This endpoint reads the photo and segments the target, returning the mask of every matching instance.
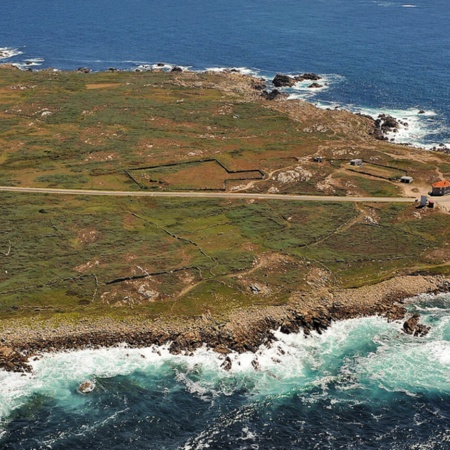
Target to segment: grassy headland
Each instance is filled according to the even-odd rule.
[[[418,209],[412,204],[319,203],[246,200],[93,197],[1,192],[0,229],[0,318],[3,329],[20,324],[37,328],[43,324],[52,327],[96,320],[177,322],[207,316],[224,323],[239,311],[302,303],[303,299],[337,294],[340,290],[374,284],[396,276],[416,273],[449,275],[450,233],[449,216],[439,209]],[[193,189],[306,194],[389,196],[405,195],[398,179],[403,173],[413,176],[416,193],[440,177],[450,175],[450,164],[447,156],[376,140],[370,135],[372,120],[343,111],[323,111],[301,101],[263,100],[258,89],[259,81],[239,74],[110,72],[89,74],[46,71],[31,72],[4,69],[0,71],[0,185],[123,190],[180,190]],[[351,158],[363,158],[363,169],[349,166]],[[323,163],[313,162],[313,156],[323,156]]]

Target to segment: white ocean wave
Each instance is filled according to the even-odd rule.
[[[399,126],[396,132],[390,132],[386,134],[386,137],[393,142],[401,144],[407,144],[419,148],[430,150],[437,148],[450,148],[450,140],[433,140],[433,136],[447,135],[449,131],[447,126],[441,122],[439,115],[435,111],[429,110],[424,111],[418,108],[401,109],[360,107],[353,105],[347,105],[331,102],[312,102],[316,106],[322,109],[344,109],[354,113],[367,115],[376,120],[380,114],[390,115],[399,121]],[[401,122],[407,123],[405,126]]]
[[[408,392],[408,396],[424,390],[450,391],[450,343],[445,337],[449,332],[450,318],[446,314],[427,337],[418,339],[401,333],[401,323],[389,322],[379,317],[352,319],[334,323],[326,332],[305,338],[302,332],[287,335],[275,330],[276,341],[271,346],[262,346],[254,353],[231,353],[227,356],[218,354],[203,345],[189,356],[171,354],[168,345],[137,349],[124,346],[112,348],[73,351],[45,354],[39,359],[31,362],[34,373],[24,375],[0,371],[0,423],[6,421],[13,410],[22,407],[34,394],[50,397],[66,410],[82,408],[89,396],[78,394],[78,386],[87,380],[94,380],[98,389],[105,389],[102,384],[103,379],[140,373],[144,384],[146,378],[171,376],[190,394],[211,403],[219,396],[228,396],[241,391],[256,399],[297,396],[303,402],[317,402],[325,399],[336,402],[361,401],[356,392],[375,392],[379,386],[386,392]],[[224,370],[225,358],[229,358],[231,370]],[[342,394],[329,397],[336,390]]]
[[[137,65],[134,70],[148,71],[155,70],[162,70],[167,72],[170,71],[176,67],[180,68],[183,72],[184,71],[190,70],[192,66],[185,66],[167,63],[159,62],[161,63],[147,63],[139,62],[141,63],[136,63]]]
[[[262,78],[262,77],[259,70],[245,67],[207,67],[204,71],[211,72],[215,72],[219,73],[233,71],[239,72],[239,73],[251,76]]]
[[[4,47],[0,47],[0,60],[12,58],[13,56],[17,56],[18,55],[23,54],[23,52],[16,48]]]

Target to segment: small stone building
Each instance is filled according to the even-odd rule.
[[[413,178],[410,176],[403,176],[400,178],[400,182],[405,183],[411,183],[413,182]]]
[[[442,180],[437,182],[432,185],[432,190],[431,195],[436,196],[440,196],[445,195],[450,193],[450,182],[447,180]]]
[[[355,166],[362,166],[363,164],[363,160],[361,159],[354,159],[350,160],[350,165]]]

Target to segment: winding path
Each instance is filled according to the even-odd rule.
[[[0,186],[0,191],[7,192],[26,193],[70,195],[105,196],[128,197],[157,197],[180,198],[212,198],[270,200],[295,201],[346,202],[370,202],[393,203],[410,203],[415,201],[416,197],[381,197],[337,196],[299,195],[294,195],[249,193],[211,192],[188,191],[184,192],[176,191],[171,192],[165,191],[130,191],[96,190],[71,189],[49,188],[17,187],[9,186]]]

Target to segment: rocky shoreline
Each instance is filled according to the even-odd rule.
[[[185,353],[186,355],[205,344],[218,353],[225,355],[233,351],[241,353],[247,351],[255,352],[260,345],[270,345],[275,339],[272,331],[279,328],[282,333],[292,333],[302,331],[307,336],[314,331],[322,334],[334,321],[367,316],[380,315],[390,320],[402,320],[405,316],[406,310],[403,304],[406,299],[424,293],[449,292],[450,280],[442,276],[426,276],[416,275],[397,277],[378,284],[359,288],[332,292],[326,290],[300,294],[288,305],[249,309],[236,311],[225,321],[206,316],[181,322],[174,322],[167,319],[119,322],[109,319],[94,321],[81,321],[76,324],[61,324],[56,328],[45,324],[39,327],[15,323],[4,323],[0,329],[0,369],[10,371],[31,372],[30,359],[46,352],[117,346],[125,343],[131,347],[145,347],[170,343],[170,351],[175,354]],[[413,330],[424,330],[419,325],[417,316],[413,316],[403,330],[409,334],[424,335]],[[224,357],[224,368],[229,369],[228,358]]]

